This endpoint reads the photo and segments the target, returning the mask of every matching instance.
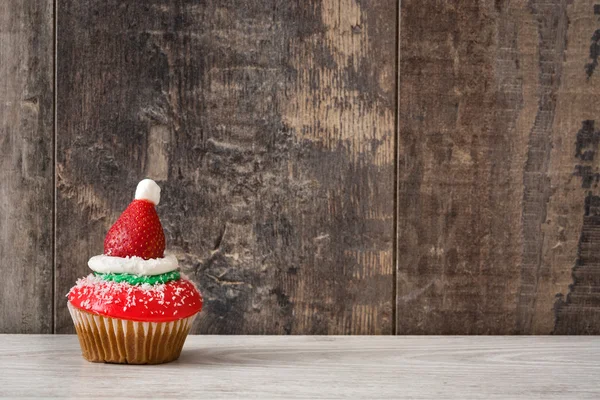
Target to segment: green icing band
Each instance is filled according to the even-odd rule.
[[[145,276],[123,273],[98,273],[94,272],[94,275],[99,277],[106,281],[113,281],[118,283],[122,282],[126,282],[132,285],[137,285],[148,284],[152,285],[161,284],[180,279],[180,274],[178,270],[173,271],[158,275]]]

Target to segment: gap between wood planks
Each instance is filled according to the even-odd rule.
[[[399,240],[398,233],[398,210],[399,204],[398,199],[399,173],[400,117],[399,119],[400,105],[400,50],[401,42],[400,38],[401,20],[401,0],[398,0],[397,7],[396,32],[396,55],[395,63],[396,67],[395,94],[395,109],[396,107],[394,126],[395,139],[394,144],[394,174],[393,178],[394,182],[393,197],[394,204],[393,209],[393,237],[394,239],[392,252],[393,272],[393,293],[394,295],[392,309],[392,321],[393,319],[392,335],[397,335],[397,312],[398,290],[397,280],[398,278],[398,244]]]
[[[52,183],[53,187],[52,222],[53,225],[52,230],[51,250],[52,258],[52,270],[51,274],[52,280],[52,308],[51,325],[52,333],[56,333],[56,317],[57,312],[56,307],[57,303],[56,298],[56,232],[56,227],[57,183],[56,175],[57,145],[57,125],[58,121],[57,114],[57,108],[58,92],[57,87],[58,83],[57,74],[57,31],[58,27],[57,20],[58,0],[53,0],[53,7],[53,66],[53,88],[54,92],[53,99],[53,116],[52,155]]]

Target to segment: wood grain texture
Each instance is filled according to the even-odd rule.
[[[304,398],[393,399],[402,398],[421,399],[444,398],[471,399],[520,399],[529,398],[562,399],[566,398],[595,399],[600,396],[600,389],[597,384],[600,371],[600,338],[586,337],[298,337],[189,336],[179,361],[158,366],[109,365],[87,363],[81,356],[76,337],[68,335],[44,336],[6,336],[0,336],[0,373],[3,379],[0,396],[11,398],[25,397],[94,398],[100,397],[121,398]]]
[[[560,173],[551,174],[551,187],[558,188],[549,203],[549,218],[546,241],[543,253],[549,267],[543,283],[556,297],[545,296],[543,307],[555,304],[554,334],[600,334],[600,237],[598,233],[600,227],[599,210],[600,200],[598,160],[597,156],[600,134],[600,77],[597,70],[590,68],[597,61],[600,32],[600,3],[589,1],[574,2],[567,8],[569,21],[567,54],[564,63],[562,84],[558,94],[555,124],[557,132],[551,161]]]
[[[206,296],[206,308],[194,331],[206,333],[329,334],[390,334],[395,329],[401,334],[600,334],[600,170],[597,155],[600,139],[600,4],[593,0],[496,0],[451,2],[404,0],[401,6],[401,31],[397,32],[398,5],[390,0],[265,1],[254,4],[240,0],[201,2],[191,0],[130,2],[58,0],[58,94],[57,183],[53,189],[53,2],[7,1],[0,6],[0,270],[5,283],[0,294],[0,332],[50,332],[53,328],[53,303],[57,310],[54,328],[59,332],[73,332],[63,296],[78,277],[88,273],[87,258],[101,252],[105,233],[131,199],[136,182],[144,177],[155,178],[164,189],[160,211],[170,247]],[[397,238],[393,238],[394,202],[394,167],[397,171]],[[52,268],[54,227],[57,231],[55,281]],[[57,210],[57,226],[53,227],[53,201]],[[397,267],[391,250],[397,245]]]
[[[593,121],[599,109],[596,105],[600,90],[592,68],[597,55],[595,38],[598,21],[594,2],[544,1],[424,2],[402,1],[399,124],[398,259],[397,327],[399,333],[456,334],[499,334],[600,333],[599,272],[595,256],[596,240],[595,188],[598,182],[592,155],[598,146]]]
[[[87,258],[102,251],[103,235],[131,199],[137,181],[145,177],[156,178],[164,191],[159,210],[170,250],[177,255],[184,271],[198,283],[207,303],[195,332],[215,333],[330,334],[380,334],[393,332],[393,223],[396,2],[340,0],[314,1],[148,1],[142,2],[58,0],[58,122],[57,197],[56,331],[71,332],[73,328],[62,296],[78,277],[88,273]]]
[[[53,10],[52,1],[24,0],[5,0],[0,3],[0,274],[2,282],[0,293],[0,332],[29,333],[52,333],[52,295],[53,169]]]
[[[516,297],[519,290],[522,238],[523,166],[526,160],[527,130],[536,107],[534,93],[535,75],[523,76],[524,72],[536,68],[537,24],[525,6],[519,2],[420,2],[408,0],[402,2],[400,86],[399,195],[397,326],[399,333],[454,334],[513,333],[516,325]]]

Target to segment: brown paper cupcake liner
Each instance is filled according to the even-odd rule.
[[[178,358],[196,315],[186,318],[169,322],[141,322],[108,317],[92,314],[78,309],[68,302],[68,308],[74,322],[81,347],[83,357],[87,360],[93,362],[99,362],[129,364],[156,364],[169,362]]]

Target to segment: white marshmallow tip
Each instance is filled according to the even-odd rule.
[[[144,179],[138,183],[135,194],[135,200],[146,200],[151,202],[155,205],[158,205],[160,201],[160,194],[161,190],[157,183],[151,179]]]

